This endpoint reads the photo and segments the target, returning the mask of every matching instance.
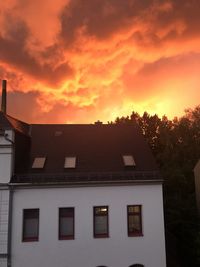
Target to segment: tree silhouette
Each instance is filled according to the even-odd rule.
[[[146,112],[141,116],[137,112],[132,112],[131,116],[118,118],[113,122],[109,123],[126,124],[137,123],[140,127],[145,138],[150,146],[159,166],[164,179],[164,204],[167,247],[173,246],[179,255],[182,263],[172,263],[170,248],[167,252],[168,264],[170,267],[175,266],[200,266],[200,229],[196,206],[193,169],[200,157],[200,105],[192,109],[185,110],[185,115],[179,118],[175,117],[172,121],[165,116],[159,119],[158,115],[151,115]]]

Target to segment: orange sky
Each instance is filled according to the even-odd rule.
[[[114,119],[118,116],[130,115],[133,110],[142,113],[146,111],[152,114],[166,115],[171,118],[183,115],[185,108],[194,107],[200,103],[200,0],[71,0],[36,0],[32,1],[22,0],[5,0],[1,2],[0,17],[0,79],[8,79],[8,114],[31,123],[92,123],[97,120],[106,122]]]

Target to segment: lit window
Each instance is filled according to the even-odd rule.
[[[24,209],[23,212],[23,234],[22,241],[25,242],[34,241],[38,241],[39,237],[39,209]]]
[[[43,168],[45,163],[46,158],[44,157],[36,157],[33,162],[32,167],[33,168]]]
[[[70,239],[74,239],[74,208],[59,208],[59,240]]]
[[[140,205],[129,205],[131,206],[127,206],[128,225],[128,236],[141,236],[142,234],[142,217],[141,212],[142,206]]]
[[[99,207],[94,207],[94,236],[95,238],[99,238],[108,237],[109,236],[108,229],[108,206],[101,206]]]
[[[132,155],[123,155],[123,159],[125,167],[126,166],[136,166],[135,160],[134,159]]]
[[[65,159],[64,168],[75,168],[76,166],[76,157],[66,157]]]

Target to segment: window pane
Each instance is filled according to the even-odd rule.
[[[63,217],[64,218],[60,218],[60,235],[63,236],[73,235],[73,228],[74,220],[71,216],[71,218]]]
[[[128,210],[131,214],[131,212],[138,213],[140,212],[140,206],[138,205],[134,205],[136,206],[130,206],[129,205]]]
[[[138,235],[142,235],[142,225],[141,208],[143,206],[139,205],[131,205],[133,206],[128,206],[128,210],[127,208],[128,214],[128,235],[131,236]]]
[[[95,217],[95,232],[97,235],[100,234],[106,234],[107,232],[107,216],[99,216]]]
[[[59,212],[60,210],[60,217],[73,217],[74,215],[74,208],[60,208]]]
[[[107,215],[107,211],[108,211],[107,207],[98,207],[96,208],[95,209],[95,214],[98,215],[104,215],[102,214]]]
[[[24,229],[24,235],[26,238],[30,238],[35,237],[38,235],[38,219],[34,218],[36,219],[26,219]]]
[[[136,166],[135,161],[132,155],[123,155],[123,159],[125,167],[126,166]]]
[[[23,212],[23,241],[36,241],[38,240],[39,230],[39,209],[25,209]]]
[[[108,207],[106,206],[102,206],[100,207],[94,207],[94,236],[97,237],[108,237]]]
[[[76,166],[76,157],[66,157],[65,160],[64,168],[75,168]]]
[[[43,168],[45,163],[46,158],[44,157],[36,157],[34,160],[33,165],[32,163],[32,168]]]
[[[141,230],[140,227],[141,229],[140,216],[138,215],[129,215],[129,231],[132,232],[137,232]]]
[[[74,208],[60,208],[59,211],[59,239],[73,239],[74,237]]]

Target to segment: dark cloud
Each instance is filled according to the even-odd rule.
[[[69,4],[64,9],[61,16],[61,26],[62,26],[60,35],[66,46],[69,45],[75,41],[79,31],[82,30],[86,36],[93,36],[100,40],[105,39],[120,31],[134,27],[135,23],[145,24],[145,30],[136,31],[133,37],[139,40],[141,44],[146,42],[151,43],[155,45],[163,41],[179,38],[186,38],[192,35],[199,35],[200,25],[200,0],[167,0],[125,0],[93,0],[89,1],[81,0],[71,0]],[[164,30],[169,27],[171,28],[164,34],[159,36],[157,31]]]
[[[90,1],[78,0],[71,0],[70,4],[66,6],[62,13],[61,19],[61,23],[62,27],[61,35],[67,45],[75,40],[78,30],[83,29],[86,34],[102,39],[106,38],[122,29],[127,26],[131,26],[132,19],[135,17],[140,16],[141,12],[145,9],[151,4],[152,0],[139,1],[141,0],[128,0],[124,1],[120,0],[94,0]]]
[[[18,71],[23,72],[34,78],[44,82],[51,85],[56,85],[64,79],[72,75],[73,71],[67,61],[59,64],[58,57],[58,48],[47,48],[47,50],[41,53],[40,57],[45,57],[49,56],[51,59],[49,63],[40,63],[36,58],[32,56],[28,50],[27,39],[31,36],[28,28],[24,22],[13,19],[11,15],[10,17],[12,19],[8,19],[6,30],[6,36],[0,36],[0,61],[10,65],[10,66],[15,68]],[[57,61],[55,65],[55,61]]]
[[[200,0],[173,0],[169,1],[163,0],[100,0],[71,0],[68,5],[64,8],[60,17],[61,29],[58,39],[55,43],[41,51],[32,53],[28,46],[28,42],[32,36],[30,30],[25,22],[19,19],[19,17],[12,15],[12,11],[5,13],[6,21],[4,27],[5,35],[0,35],[0,61],[4,62],[22,73],[26,73],[33,78],[52,86],[56,86],[66,78],[73,77],[74,71],[68,60],[64,57],[63,41],[66,46],[73,43],[77,38],[79,30],[82,30],[85,35],[95,37],[99,40],[105,39],[120,31],[133,28],[136,22],[141,24],[145,24],[145,29],[139,29],[134,32],[131,39],[141,47],[158,47],[162,44],[170,40],[183,39],[189,38],[192,36],[199,36],[200,28]],[[166,28],[166,33],[159,34],[159,32],[165,31]],[[26,1],[18,1],[22,4]]]
[[[153,33],[157,30],[161,30],[165,31],[165,29],[170,28],[166,35],[160,37],[161,40],[165,42],[165,41],[177,39],[187,39],[193,37],[199,37],[200,29],[200,0],[172,0],[168,1],[171,8],[164,8],[164,1],[160,1],[162,8],[162,2],[163,2],[163,8],[157,9],[153,16],[149,20],[149,27],[148,31]]]

